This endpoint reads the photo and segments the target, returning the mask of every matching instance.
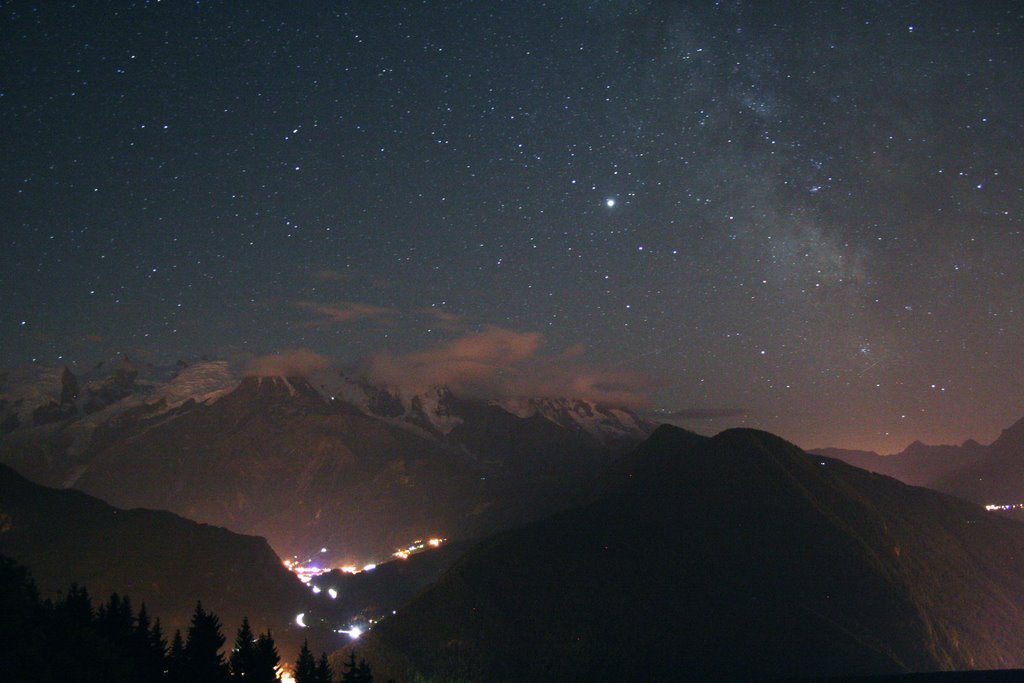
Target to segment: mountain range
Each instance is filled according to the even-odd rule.
[[[0,440],[0,460],[39,483],[80,489],[117,506],[165,509],[195,520],[266,537],[281,556],[301,558],[328,547],[328,560],[337,565],[377,561],[414,539],[429,536],[476,538],[545,515],[581,495],[604,467],[640,442],[655,426],[627,410],[571,399],[486,399],[458,395],[447,387],[398,388],[374,386],[328,370],[315,377],[251,376],[220,360],[153,368],[122,359],[79,377],[67,369],[36,368],[0,376],[0,421],[6,433]]]
[[[916,441],[900,453],[884,456],[871,452],[832,448],[816,449],[813,453],[840,459],[857,467],[895,477],[906,483],[936,489],[979,504],[1009,507],[1024,504],[1024,418],[1004,430],[995,441],[985,446],[971,439],[960,445],[926,445]],[[1012,508],[1006,511],[1015,516],[1023,516],[1020,508]]]
[[[589,502],[492,538],[476,546],[424,592],[362,639],[357,648],[382,672],[399,680],[580,681],[627,680],[738,680],[891,674],[911,672],[1024,666],[1024,573],[1018,561],[1024,551],[1024,526],[957,499],[805,452],[769,433],[732,429],[710,439],[665,425],[631,455],[607,472],[600,492]]]
[[[383,680],[634,680],[811,678],[1024,667],[1024,569],[1024,525],[923,485],[983,503],[1024,501],[1024,419],[990,445],[926,446],[917,442],[895,456],[832,449],[809,453],[766,432],[730,429],[712,438],[649,423],[630,411],[576,399],[479,397],[443,387],[380,387],[333,370],[309,376],[247,374],[223,361],[153,367],[121,360],[86,373],[39,367],[0,374],[0,459],[41,486],[0,465],[0,551],[30,567],[45,594],[84,582],[95,595],[125,591],[172,627],[187,619],[197,598],[219,613],[229,629],[246,613],[256,628],[270,627],[289,653],[303,636],[332,647],[347,637],[332,631],[339,621],[374,627],[354,644]],[[391,550],[436,535],[456,542],[355,576],[336,570],[303,587],[273,552],[305,564],[361,565],[390,557]],[[301,630],[293,622],[298,611],[313,628]]]

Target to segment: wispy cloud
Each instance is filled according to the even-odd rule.
[[[534,357],[541,344],[541,333],[520,333],[497,327],[491,327],[481,332],[460,337],[425,350],[400,355],[380,354],[371,359],[369,373],[374,380],[388,384],[426,386],[442,384],[463,388],[487,382],[521,362]]]
[[[397,386],[421,386],[446,385],[458,391],[490,397],[513,396],[543,396],[585,398],[601,402],[634,407],[646,405],[651,382],[639,374],[586,366],[572,361],[584,353],[583,345],[575,345],[561,352],[543,353],[543,335],[538,332],[520,332],[493,326],[479,332],[463,335],[436,345],[430,349],[402,354],[379,353],[369,361],[367,374],[371,381]]]
[[[432,307],[423,307],[416,309],[416,313],[427,318],[434,326],[439,328],[453,331],[463,329],[465,325],[465,316],[447,310],[442,308],[430,306]]]
[[[336,304],[328,304],[306,301],[295,301],[291,303],[298,308],[316,314],[323,321],[339,323],[344,323],[362,319],[371,319],[383,323],[391,323],[399,313],[398,309],[357,302],[343,302]]]

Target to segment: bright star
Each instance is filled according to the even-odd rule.
[[[605,203],[608,208],[611,208],[615,206],[616,202],[617,201],[613,198],[608,198]]]

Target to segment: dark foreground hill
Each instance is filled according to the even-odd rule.
[[[293,574],[287,571],[264,539],[232,533],[222,528],[192,522],[167,512],[146,510],[119,510],[79,491],[50,489],[31,483],[6,466],[0,465],[0,554],[10,557],[28,568],[44,598],[66,590],[73,581],[88,588],[98,605],[113,592],[129,596],[136,606],[144,602],[150,614],[161,618],[166,633],[187,627],[197,600],[220,617],[229,639],[246,614],[257,631],[271,627],[283,653],[297,651],[302,636],[291,624],[295,615],[314,599]]]
[[[375,672],[401,680],[484,681],[706,680],[841,676],[963,669],[1020,667],[1024,662],[1024,569],[1024,527],[967,503],[806,453],[774,436],[750,430],[731,430],[709,439],[664,426],[606,476],[604,491],[588,504],[498,536],[474,549],[417,599],[359,641],[359,654],[374,663]]]

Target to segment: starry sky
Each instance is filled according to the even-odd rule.
[[[740,425],[769,429],[806,447],[832,445],[894,451],[911,442],[989,441],[1024,413],[1024,96],[1024,7],[1015,2],[668,2],[633,0],[358,2],[97,1],[48,3],[11,0],[0,3],[0,366],[67,364],[81,370],[121,352],[157,363],[210,355],[298,353],[365,370],[383,379],[419,378],[516,391],[573,392],[632,404],[702,432]]]

